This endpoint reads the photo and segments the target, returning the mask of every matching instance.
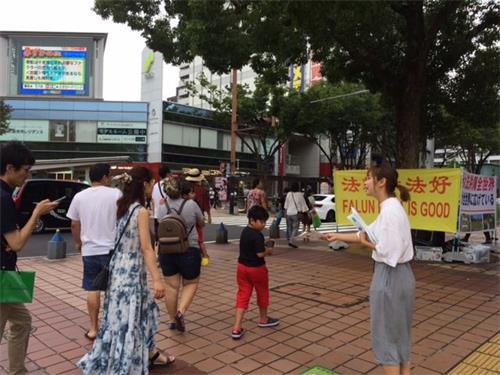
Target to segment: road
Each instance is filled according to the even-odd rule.
[[[25,247],[18,255],[20,257],[47,256],[47,248],[48,242],[54,234],[54,232],[49,232],[45,233],[32,235]],[[205,228],[205,241],[208,242],[215,241],[216,235],[216,231],[220,224],[207,224]],[[67,243],[66,248],[67,255],[76,253],[72,239],[71,232],[68,230],[60,233]],[[228,232],[228,239],[231,240],[239,239],[242,228],[242,226],[230,225],[225,225]],[[266,228],[263,232],[267,237],[268,231]],[[285,235],[282,232],[281,236]]]

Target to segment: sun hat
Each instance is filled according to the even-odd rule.
[[[195,182],[199,182],[205,179],[198,168],[192,168],[187,171],[185,180],[188,181]]]

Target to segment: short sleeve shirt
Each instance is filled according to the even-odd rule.
[[[17,259],[17,253],[13,251],[6,251],[8,244],[4,238],[4,234],[14,231],[18,229],[18,213],[15,207],[12,197],[13,190],[7,183],[0,179],[0,230],[1,238],[0,261],[0,269],[10,271],[15,270]]]
[[[265,251],[265,242],[263,234],[259,231],[251,228],[247,226],[243,230],[241,234],[240,241],[240,254],[238,260],[238,262],[246,266],[251,267],[257,267],[261,266],[265,264],[265,259],[257,256],[257,253],[261,253]]]
[[[249,209],[255,205],[263,206],[263,203],[265,199],[265,194],[263,190],[257,189],[253,189],[248,193],[247,198],[247,208]]]

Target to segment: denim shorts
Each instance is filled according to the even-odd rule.
[[[110,254],[103,254],[105,255],[82,256],[83,262],[83,275],[82,288],[87,291],[97,291],[97,289],[93,288],[92,284],[95,279],[104,266],[108,265],[110,258]]]
[[[200,275],[201,261],[201,254],[199,248],[191,247],[183,254],[159,254],[159,260],[163,275],[166,276],[172,276],[180,273],[183,279],[190,280],[196,279]]]

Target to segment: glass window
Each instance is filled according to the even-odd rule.
[[[51,101],[49,106],[51,110],[66,110],[70,111],[74,110],[74,102],[68,101]]]
[[[75,121],[75,141],[85,143],[96,143],[97,122],[95,121]]]
[[[74,109],[77,111],[81,110],[82,111],[97,111],[98,109],[98,102],[94,102],[80,101],[74,103]]]
[[[125,112],[147,112],[148,109],[147,108],[148,104],[147,103],[127,102],[123,102],[122,110]]]
[[[43,101],[29,100],[24,102],[24,106],[23,107],[27,109],[49,109],[49,101]]]
[[[217,149],[217,131],[215,130],[201,129],[201,147],[204,148]]]
[[[46,110],[25,110],[25,119],[49,119],[50,117],[50,111]]]
[[[230,151],[231,149],[231,136],[228,134],[224,133],[223,136],[223,150]]]
[[[195,147],[199,147],[199,128],[191,127],[184,127],[183,129],[182,140],[182,144],[185,146]]]
[[[123,109],[123,103],[121,102],[99,102],[98,105],[98,110],[101,111],[122,111]]]
[[[167,144],[178,145],[182,145],[182,133],[183,127],[181,126],[170,124],[164,124],[163,131],[163,143]]]
[[[75,122],[66,120],[50,120],[49,123],[49,141],[54,142],[75,142]]]

